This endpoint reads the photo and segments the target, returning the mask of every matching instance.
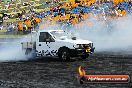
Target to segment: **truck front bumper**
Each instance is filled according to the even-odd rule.
[[[70,54],[72,57],[79,56],[88,55],[93,53],[95,48],[89,48],[87,49],[72,49],[70,50]]]

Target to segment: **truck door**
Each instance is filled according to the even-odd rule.
[[[36,47],[37,52],[37,56],[55,56],[55,52],[56,53],[54,49],[51,47],[54,45],[55,41],[53,37],[47,32],[40,32],[40,36],[39,34],[38,38],[39,36],[38,40],[39,39],[38,43],[35,44],[37,44]]]

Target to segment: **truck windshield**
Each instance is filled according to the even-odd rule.
[[[63,39],[70,38],[70,36],[66,33],[62,31],[54,31],[50,32],[53,36],[54,37],[57,39]]]

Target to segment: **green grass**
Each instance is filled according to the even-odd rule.
[[[4,20],[4,22],[8,22],[9,23],[13,22],[17,22],[17,19],[15,18],[11,18],[7,20]]]

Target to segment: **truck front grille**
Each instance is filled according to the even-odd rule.
[[[90,47],[93,47],[93,43],[88,43],[90,44],[77,44],[79,45],[79,49],[86,49]]]

